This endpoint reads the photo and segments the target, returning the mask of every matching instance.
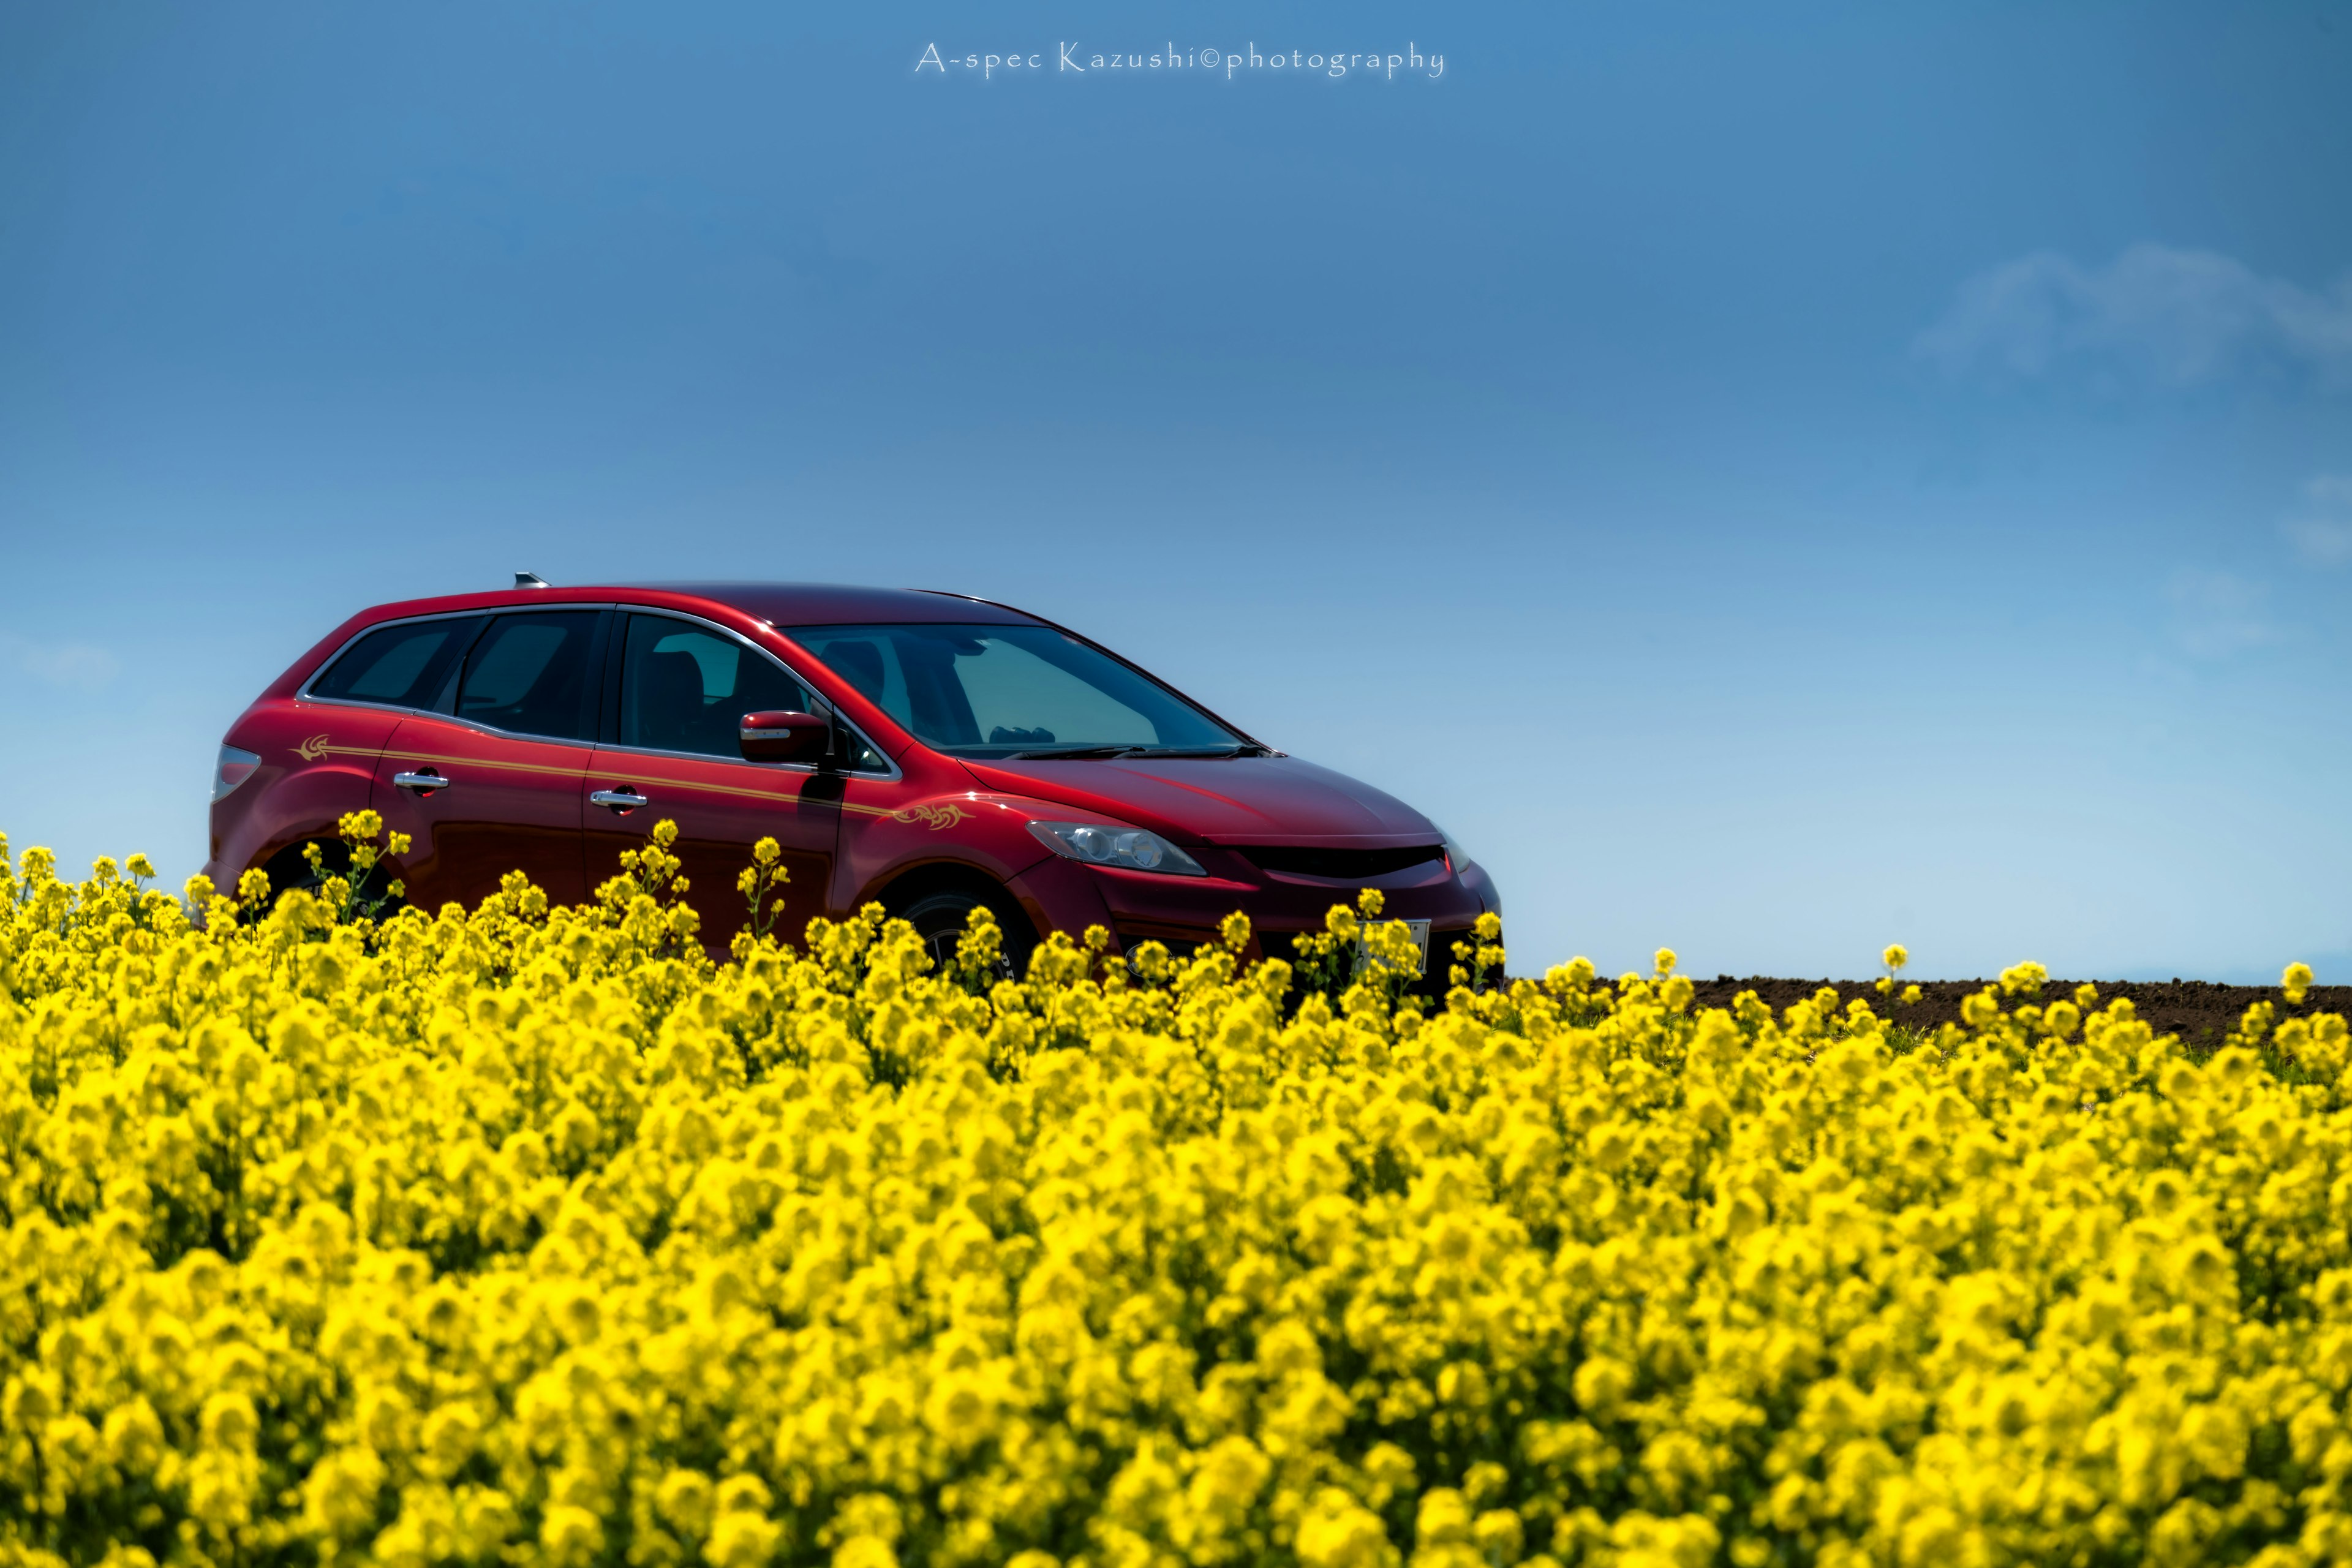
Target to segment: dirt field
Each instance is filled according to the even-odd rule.
[[[2140,1016],[2160,1034],[2175,1034],[2189,1045],[2213,1047],[2234,1027],[2247,1005],[2267,999],[2277,1005],[2279,1019],[2319,1012],[2352,1014],[2352,986],[2313,986],[2301,1007],[2287,1006],[2278,987],[2220,984],[2195,981],[2149,982],[2095,982],[2103,999],[2129,997]],[[1921,982],[1921,1002],[1907,1008],[1881,996],[1872,982],[1719,977],[1696,981],[1696,1006],[1728,1006],[1741,991],[1752,990],[1778,1011],[1827,985],[1836,987],[1842,1002],[1859,996],[1867,999],[1880,1016],[1927,1026],[1958,1020],[1961,998],[1984,988],[1986,981]],[[2050,982],[2042,993],[2045,1001],[2071,995],[2078,981]]]

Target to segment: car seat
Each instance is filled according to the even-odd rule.
[[[700,665],[691,653],[681,651],[653,652],[643,665],[635,704],[637,743],[669,750],[708,752],[715,751],[706,731],[709,729]]]

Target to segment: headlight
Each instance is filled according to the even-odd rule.
[[[1147,830],[1100,824],[1032,821],[1029,830],[1057,855],[1091,864],[1186,876],[1206,876],[1205,870],[1184,851],[1160,836]]]
[[[257,754],[223,743],[219,750],[211,799],[216,802],[226,797],[253,773],[261,760]]]
[[[1441,837],[1450,869],[1458,877],[1472,862],[1471,858],[1450,833],[1440,826]]]

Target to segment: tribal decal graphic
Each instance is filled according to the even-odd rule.
[[[331,754],[373,756],[379,754],[380,748],[331,745],[329,734],[320,733],[306,738],[294,748],[295,753],[304,760],[313,762]]]
[[[954,826],[971,814],[953,805],[934,805],[923,804],[902,808],[889,814],[893,821],[908,824],[919,823],[935,831]]]

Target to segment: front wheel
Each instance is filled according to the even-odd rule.
[[[954,889],[929,893],[911,902],[898,914],[913,926],[938,970],[946,971],[952,966],[971,910],[984,906],[992,911],[1003,936],[994,978],[1018,979],[1024,974],[1035,942],[1028,919],[1009,898],[984,898],[968,890]]]

